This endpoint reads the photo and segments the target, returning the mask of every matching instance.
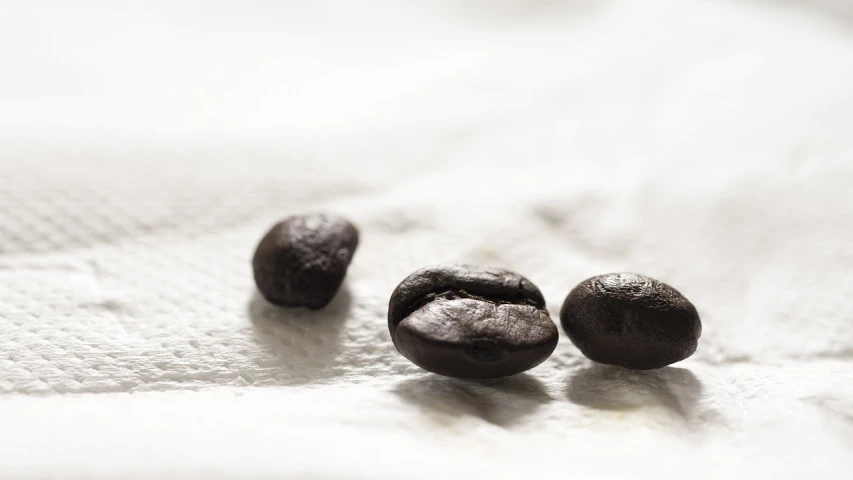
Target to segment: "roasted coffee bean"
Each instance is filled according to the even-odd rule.
[[[563,305],[560,316],[562,325],[572,342],[590,359],[596,362],[634,369],[656,369],[687,358],[695,352],[702,327],[697,310],[682,294],[668,285],[643,275],[628,273],[617,273],[593,277],[581,283],[570,292]]]
[[[549,357],[557,345],[559,334],[545,307],[545,300],[536,286],[523,276],[506,270],[465,265],[446,265],[425,268],[415,272],[400,283],[391,296],[388,318],[390,333],[395,346],[403,356],[424,369],[442,375],[465,378],[489,378],[513,375],[535,367]]]
[[[302,306],[312,309],[323,308],[331,301],[341,285],[358,244],[359,236],[357,229],[347,220],[333,215],[316,214],[293,216],[275,225],[263,238],[257,248],[253,260],[254,277],[258,289],[267,300],[278,305],[292,307]]]

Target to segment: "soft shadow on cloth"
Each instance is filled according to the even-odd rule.
[[[255,336],[259,344],[275,355],[277,366],[285,369],[289,374],[284,383],[298,385],[318,382],[343,375],[337,368],[336,357],[341,353],[345,321],[349,315],[352,297],[345,283],[330,304],[321,310],[314,311],[303,308],[284,308],[268,303],[256,290],[248,304],[248,313],[255,331]]]
[[[576,404],[601,410],[628,411],[651,406],[663,407],[685,420],[693,418],[703,389],[702,382],[691,372],[685,368],[667,367],[656,370],[637,371],[601,364],[592,364],[574,372],[567,381],[566,394],[569,400]]]
[[[553,400],[548,394],[546,387],[539,379],[525,373],[510,377],[484,380],[459,379],[431,374],[426,374],[422,377],[398,382],[393,391],[402,398],[434,413],[456,416],[471,415],[498,426],[507,427],[517,423],[527,416],[534,413],[540,406]]]
[[[841,22],[847,26],[853,26],[853,4],[848,0],[760,0],[761,2],[772,3],[785,6],[786,5],[807,9],[811,9],[823,14],[830,19]]]

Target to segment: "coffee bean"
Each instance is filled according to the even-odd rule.
[[[359,236],[357,229],[348,221],[340,217],[322,214],[292,216],[277,224],[263,237],[256,250],[253,260],[254,277],[258,289],[267,300],[278,305],[291,307],[302,306],[312,309],[323,308],[331,301],[341,285],[358,244]]]
[[[424,369],[442,375],[465,378],[489,378],[513,375],[535,367],[549,357],[557,345],[559,334],[545,307],[545,300],[536,286],[523,276],[506,270],[465,265],[446,265],[425,268],[415,272],[400,283],[391,296],[388,316],[389,328],[394,345],[403,356]]]
[[[570,292],[563,305],[560,316],[563,327],[574,344],[590,359],[596,362],[634,369],[656,369],[687,358],[695,352],[701,332],[701,322],[696,308],[677,290],[659,281],[642,275],[629,273],[618,273],[593,277],[581,283]]]

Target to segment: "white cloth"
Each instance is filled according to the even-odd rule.
[[[844,2],[652,0],[341,2],[28,2],[0,1],[0,475],[6,478],[660,478],[829,478],[853,469],[853,112],[853,21]],[[390,343],[385,317],[388,297],[397,283],[417,267],[440,262],[469,262],[511,268],[540,286],[555,320],[567,291],[588,276],[615,271],[641,272],[674,285],[699,308],[704,328],[698,352],[687,361],[658,371],[632,372],[593,365],[563,335],[555,354],[540,367],[513,378],[482,383],[430,376],[401,357]],[[347,215],[361,228],[362,239],[343,290],[328,309],[317,313],[272,308],[256,297],[249,262],[256,243],[273,222],[291,213],[324,210]]]

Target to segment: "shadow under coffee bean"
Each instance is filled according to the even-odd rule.
[[[491,378],[513,375],[537,366],[550,356],[557,344],[559,334],[545,307],[545,302],[539,289],[525,277],[506,270],[465,265],[442,265],[418,270],[402,281],[393,293],[389,304],[388,325],[394,345],[403,356],[422,368],[441,375],[465,378]]]
[[[509,377],[490,379],[460,379],[430,374],[405,379],[398,382],[393,390],[395,394],[435,414],[461,417],[472,416],[502,427],[509,427],[526,417],[535,414],[538,408],[552,401],[546,386],[542,381],[526,372]]]

